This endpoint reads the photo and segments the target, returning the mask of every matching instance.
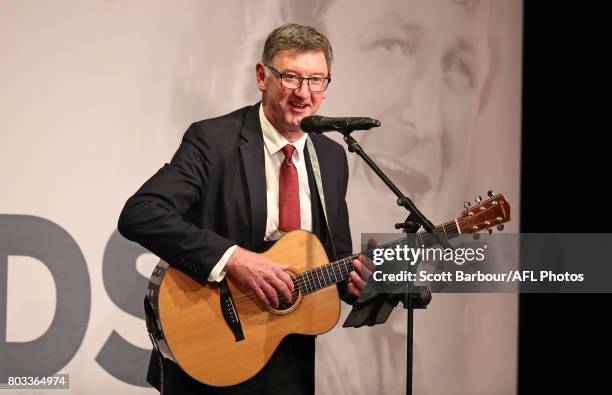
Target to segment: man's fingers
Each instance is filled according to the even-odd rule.
[[[276,288],[275,288],[266,282],[265,281],[261,283],[261,287],[270,303],[268,304],[275,308],[278,307],[279,303],[277,292]]]
[[[286,265],[279,265],[275,264],[274,272],[273,277],[268,280],[281,292],[284,296],[288,303],[292,300],[292,294],[294,290],[294,285],[292,280],[288,273],[284,270],[290,266]]]
[[[360,289],[359,291],[356,286],[351,282],[349,282],[349,283],[347,286],[347,293],[348,293],[354,296],[359,297],[360,293]]]
[[[277,277],[274,277],[270,279],[272,284],[284,297],[287,302],[289,302],[293,299],[291,294],[292,292],[288,286],[284,281]]]
[[[360,255],[359,259],[363,264],[370,272],[373,271],[375,266],[373,262],[369,257],[362,255]]]
[[[257,287],[253,288],[253,289],[259,299],[267,306],[271,305],[270,304],[265,294],[262,290],[261,288]]]
[[[356,272],[351,272],[350,274],[350,278],[353,284],[360,290],[362,290],[366,283]]]
[[[228,277],[240,284],[248,288],[255,293],[261,302],[268,306],[276,308],[279,306],[279,292],[283,297],[289,303],[292,299],[292,294],[294,290],[294,284],[290,276],[286,271],[289,267],[288,265],[280,265],[261,255],[237,248],[232,255],[232,260],[226,264]]]
[[[276,273],[276,277],[282,281],[284,283],[291,293],[294,291],[294,285],[292,280],[288,273],[283,270],[284,271],[279,271]]]
[[[353,260],[353,266],[356,272],[365,280],[369,277],[374,269],[374,265],[372,261],[367,257],[361,257],[360,255],[359,259]]]
[[[365,280],[368,279],[372,272],[374,268],[375,267],[370,267],[369,265],[365,264],[362,266],[362,270],[360,272],[361,277]]]
[[[379,242],[376,238],[372,237],[370,237],[367,243],[367,249],[372,249],[378,246]]]

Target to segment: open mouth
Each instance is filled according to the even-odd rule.
[[[397,185],[401,192],[410,198],[417,198],[430,190],[431,184],[428,178],[422,173],[410,167],[398,160],[381,153],[374,153],[369,155],[374,162],[378,165],[391,181]],[[368,168],[364,168],[365,173],[368,180],[371,185],[375,186],[384,184],[377,175]],[[361,166],[368,167],[364,162]]]
[[[289,102],[289,105],[292,110],[293,111],[301,113],[305,112],[309,106],[308,104],[295,102]]]

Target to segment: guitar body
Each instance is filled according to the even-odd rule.
[[[212,386],[227,386],[240,383],[252,377],[263,368],[283,338],[292,333],[315,335],[329,331],[336,325],[340,314],[340,302],[336,286],[321,289],[307,295],[299,294],[290,307],[280,310],[271,309],[261,303],[255,295],[228,280],[233,299],[242,327],[245,339],[237,342],[221,311],[219,288],[214,285],[204,286],[162,261],[156,269],[151,279],[147,296],[154,310],[161,335],[157,342],[160,349],[165,356],[173,360],[194,379]],[[287,234],[263,255],[278,263],[288,265],[290,274],[294,275],[325,264],[329,262],[323,246],[314,234],[304,231],[294,231]]]

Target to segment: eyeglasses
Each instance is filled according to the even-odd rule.
[[[274,75],[275,77],[280,78],[282,87],[293,90],[300,88],[304,80],[306,80],[309,88],[310,92],[322,92],[326,90],[331,80],[330,76],[322,78],[317,76],[309,77],[302,77],[292,73],[281,73],[269,65],[265,65]]]

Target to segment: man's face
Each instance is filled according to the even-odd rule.
[[[299,89],[290,89],[282,87],[280,78],[275,77],[270,71],[265,72],[265,68],[262,64],[258,64],[256,70],[258,86],[263,95],[264,113],[273,126],[284,136],[301,136],[302,132],[299,125],[302,118],[316,114],[320,105],[326,94],[325,92],[310,92],[307,81],[303,81]],[[289,73],[304,77],[328,77],[328,68],[323,51],[313,51],[298,53],[283,50],[276,54],[270,65],[280,73]]]
[[[336,76],[333,83],[337,92],[331,104],[336,112],[352,116],[370,116],[382,120],[382,127],[362,134],[360,140],[364,148],[406,195],[414,199],[425,214],[433,219],[446,220],[448,206],[458,210],[463,199],[470,157],[471,137],[479,106],[480,93],[488,66],[486,18],[487,7],[477,1],[435,0],[388,0],[369,8],[366,0],[360,5],[352,1],[338,0],[330,8],[327,21],[349,20],[357,27],[347,36],[346,27],[336,23],[327,23],[327,34],[336,45]],[[366,177],[369,186],[385,190],[384,184],[360,164],[353,168],[354,177]],[[390,193],[381,195],[381,199],[390,198],[388,205],[393,206],[394,199]],[[403,212],[391,207],[398,215]],[[393,214],[396,223],[400,219]]]

